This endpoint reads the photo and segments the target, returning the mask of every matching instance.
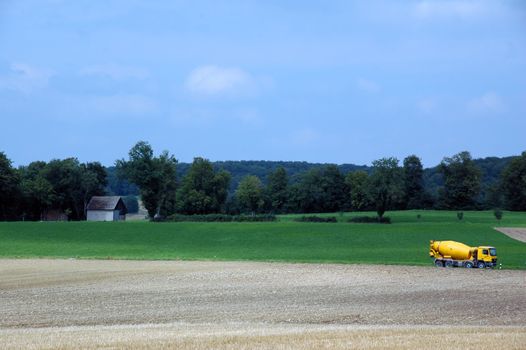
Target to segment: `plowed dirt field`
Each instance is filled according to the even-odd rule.
[[[408,349],[427,348],[431,343],[441,348],[490,348],[523,349],[526,342],[526,271],[449,269],[429,267],[235,262],[43,260],[0,260],[0,343],[5,348],[123,348],[234,349],[245,348],[274,349],[313,348]]]

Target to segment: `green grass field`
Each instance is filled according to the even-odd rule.
[[[302,262],[432,265],[428,253],[430,239],[441,240],[451,239],[463,242],[469,245],[492,245],[498,248],[498,257],[504,268],[526,269],[526,244],[512,239],[494,230],[494,226],[517,227],[526,227],[526,213],[504,212],[504,219],[498,224],[491,212],[464,212],[464,221],[456,219],[456,212],[438,211],[402,211],[386,213],[392,220],[392,224],[353,224],[344,222],[353,215],[373,215],[373,213],[336,213],[339,223],[299,223],[292,220],[299,215],[282,215],[279,222],[263,223],[153,223],[141,221],[137,222],[98,223],[92,222],[30,222],[0,223],[0,257],[31,257],[121,259],[179,259],[244,260]]]

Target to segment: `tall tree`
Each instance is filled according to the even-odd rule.
[[[318,168],[314,168],[303,174],[299,182],[291,187],[291,194],[289,202],[292,210],[296,212],[310,213],[315,212],[322,212],[325,198],[322,188],[322,170]]]
[[[345,182],[347,186],[348,190],[349,206],[351,210],[356,211],[361,211],[366,209],[368,204],[368,191],[367,187],[368,175],[365,171],[358,170],[356,171],[352,171],[347,174],[345,178]]]
[[[443,201],[448,209],[473,209],[476,203],[476,199],[480,192],[481,172],[472,159],[469,152],[465,151],[457,154],[452,157],[445,157],[439,166],[440,172],[444,175]]]
[[[7,158],[6,154],[4,152],[0,152],[0,220],[14,219],[16,215],[17,199],[19,188],[20,179],[18,173],[12,166],[11,160]]]
[[[390,157],[373,161],[373,170],[368,182],[368,192],[370,200],[375,206],[378,216],[381,218],[387,210],[391,209],[393,204],[400,201],[403,197],[403,184],[402,173],[396,158]]]
[[[51,205],[52,209],[59,209],[67,214],[69,219],[77,220],[82,218],[84,214],[84,205],[82,191],[82,170],[79,161],[75,158],[67,158],[62,160],[58,159],[54,159],[47,163],[43,171],[43,175],[53,188],[53,201]]]
[[[82,197],[83,207],[83,218],[87,217],[86,216],[87,204],[92,196],[98,196],[106,194],[107,176],[105,168],[98,162],[92,162],[90,163],[85,163],[80,165],[81,170],[80,189],[80,193]]]
[[[506,208],[511,210],[520,211],[526,211],[526,150],[518,157],[512,160],[507,167],[503,170],[501,178],[501,184],[503,191]]]
[[[266,189],[266,193],[269,199],[270,207],[274,212],[281,213],[284,211],[289,196],[288,189],[288,184],[289,182],[286,170],[282,167],[278,167],[275,171],[270,173],[268,176],[268,181]]]
[[[403,167],[404,195],[404,207],[407,209],[422,209],[424,206],[425,196],[423,178],[423,167],[420,159],[415,155],[410,155],[403,160]]]
[[[346,202],[347,187],[345,183],[345,179],[339,170],[335,165],[328,165],[328,166],[312,169],[303,174],[299,182],[291,186],[290,197],[290,205],[293,211],[309,213],[316,212],[333,212],[343,210]]]
[[[183,179],[181,188],[178,193],[178,207],[180,211],[186,214],[205,214],[223,212],[227,197],[230,180],[230,173],[223,171],[216,172],[209,160],[198,157],[196,157],[187,173]]]
[[[49,209],[54,201],[55,196],[52,184],[44,177],[44,170],[46,167],[46,163],[42,161],[35,161],[24,167],[20,167],[19,170],[22,178],[21,185],[24,201],[22,212],[24,219],[35,220],[43,220],[45,212]]]
[[[154,219],[160,215],[167,203],[168,198],[175,196],[176,178],[176,168],[177,160],[166,151],[162,152],[158,157],[154,156],[153,150],[149,143],[140,140],[129,152],[129,158],[127,161],[123,159],[117,161],[116,166],[119,175],[127,179],[139,187],[142,200],[150,218]]]
[[[346,203],[346,194],[348,191],[345,182],[345,178],[336,165],[331,164],[324,167],[322,174],[322,190],[324,194],[323,205],[322,207],[324,212],[334,212],[343,210]]]
[[[263,186],[260,179],[257,176],[250,175],[243,178],[239,184],[236,192],[236,196],[240,207],[242,211],[249,212],[253,214],[259,211],[262,207],[264,203],[263,196]]]

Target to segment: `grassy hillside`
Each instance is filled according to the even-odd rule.
[[[299,223],[293,221],[294,215],[282,216],[279,222],[269,223],[161,223],[139,222],[107,223],[79,222],[36,222],[0,223],[0,257],[33,257],[141,259],[199,259],[358,263],[432,265],[428,256],[429,240],[453,239],[472,245],[492,245],[497,247],[499,258],[504,268],[526,269],[526,244],[510,238],[492,229],[497,223],[491,212],[465,212],[463,221],[458,221],[455,212],[421,211],[388,212],[393,221],[392,225],[366,224],[351,224],[343,221],[354,214],[333,214],[339,218],[340,223]],[[526,226],[526,213],[505,213],[500,226]]]

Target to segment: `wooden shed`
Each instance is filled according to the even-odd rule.
[[[125,220],[127,209],[121,197],[119,196],[93,196],[87,206],[87,221],[116,221]]]

